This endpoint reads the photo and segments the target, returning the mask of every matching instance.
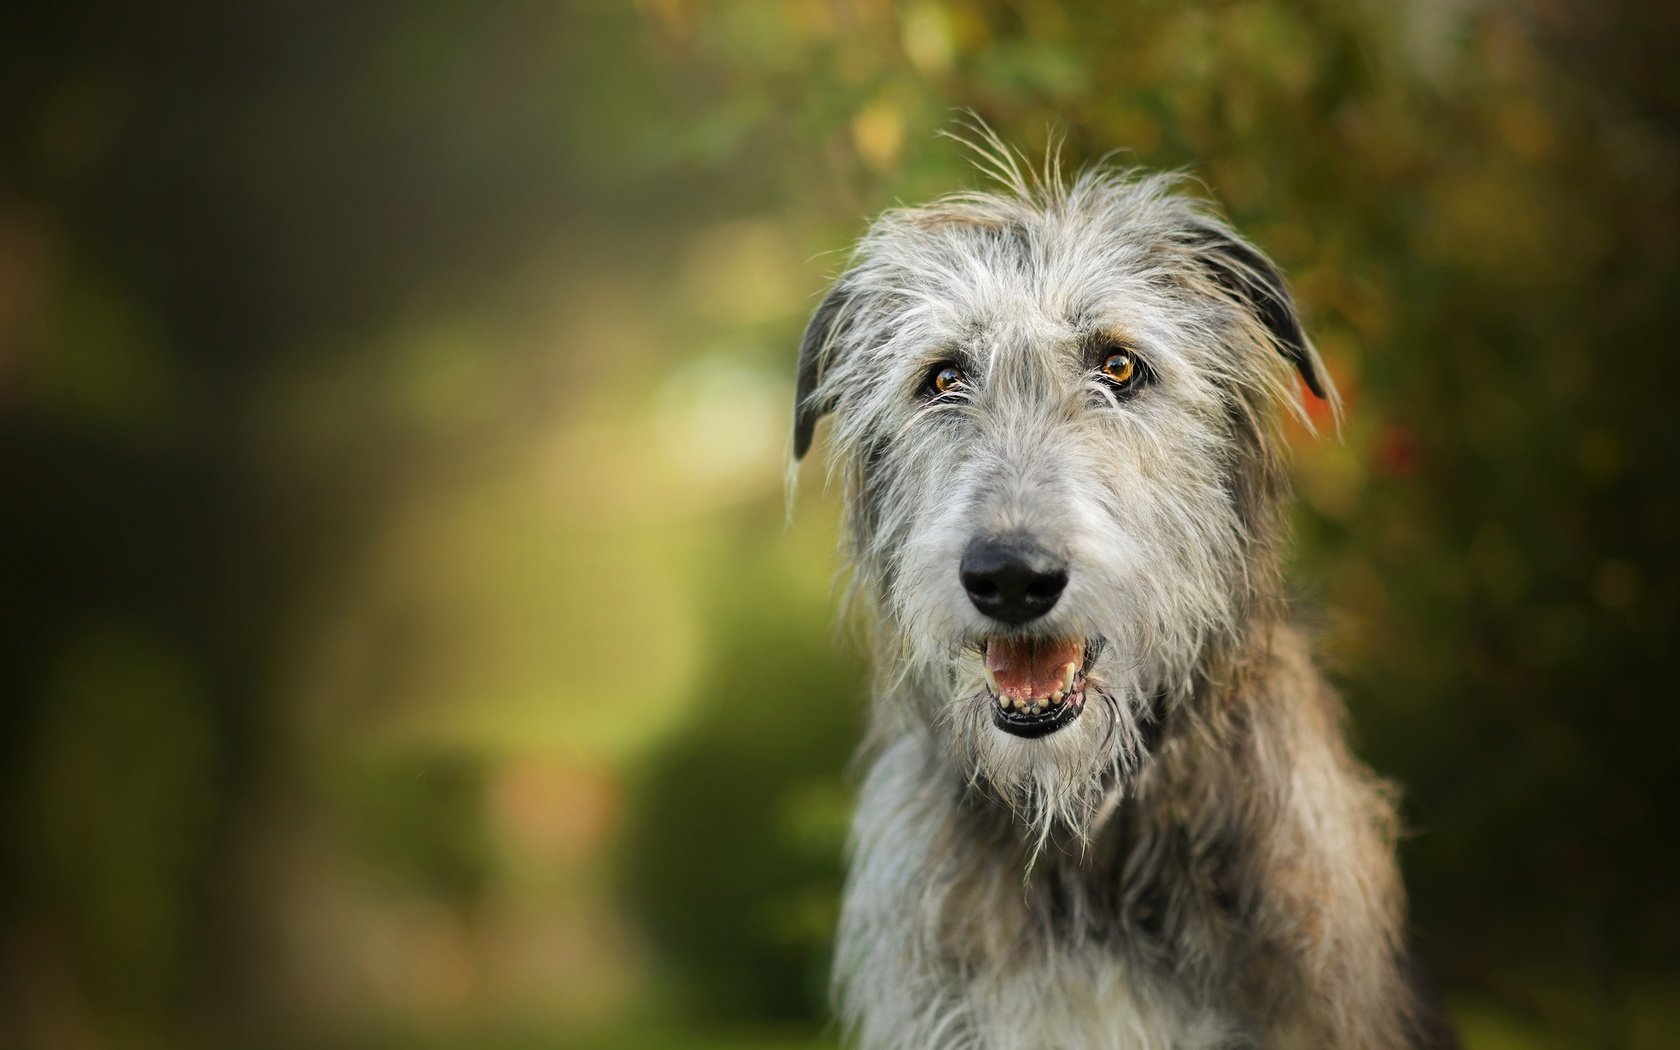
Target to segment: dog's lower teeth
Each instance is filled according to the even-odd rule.
[[[1012,698],[1000,695],[994,697],[999,710],[1006,713],[1011,711],[1030,716],[1042,715],[1050,711],[1075,706],[1082,702],[1082,693],[1063,693],[1059,691],[1050,696],[1033,698]]]

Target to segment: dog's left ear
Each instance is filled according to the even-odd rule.
[[[829,345],[835,336],[848,298],[842,278],[825,296],[806,327],[802,340],[798,366],[793,441],[793,453],[796,460],[803,458],[811,445],[817,420],[835,407],[831,399],[815,400],[815,392],[820,383]]]
[[[1302,328],[1291,297],[1281,273],[1264,254],[1215,222],[1199,220],[1190,226],[1190,241],[1217,281],[1242,302],[1247,304],[1271,334],[1280,350],[1294,365],[1311,392],[1322,400],[1332,400],[1322,362]]]

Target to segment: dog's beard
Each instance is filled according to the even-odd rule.
[[[972,789],[1004,808],[1022,831],[1032,860],[1054,839],[1070,839],[1081,846],[1088,843],[1104,816],[1146,762],[1150,723],[1160,716],[1144,674],[1106,668],[1092,673],[1086,684],[1083,709],[1078,719],[1046,736],[1027,740],[1000,730],[993,720],[994,700],[984,684],[959,686],[949,712],[958,761]]]

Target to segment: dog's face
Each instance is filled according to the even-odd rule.
[[[1300,330],[1279,275],[1264,258],[1164,182],[1094,175],[1057,194],[963,197],[880,219],[809,326],[801,363],[795,452],[806,452],[817,416],[832,411],[834,455],[848,482],[852,556],[904,677],[883,699],[908,719],[947,734],[972,775],[1047,827],[1059,817],[1075,827],[1109,785],[1138,766],[1151,725],[1175,696],[1187,695],[1208,647],[1238,631],[1275,562],[1276,507],[1282,484],[1276,433],[1277,406],[1293,398],[1292,364],[1316,394],[1325,394],[1321,366]]]

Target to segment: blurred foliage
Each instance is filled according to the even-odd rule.
[[[1674,410],[1680,172],[1680,14],[1656,0],[1347,3],[983,0],[300,5],[167,2],[33,7],[0,34],[0,543],[9,597],[0,641],[0,767],[6,816],[0,896],[0,1046],[803,1046],[833,1040],[821,1004],[848,802],[844,765],[861,729],[862,661],[833,631],[834,505],[809,464],[787,528],[782,482],[793,349],[806,310],[872,212],[977,183],[962,149],[936,135],[969,108],[1033,156],[1061,134],[1069,158],[1187,169],[1284,268],[1351,410],[1339,442],[1298,435],[1298,578],[1348,696],[1362,753],[1406,787],[1414,926],[1472,1048],[1669,1045],[1680,921],[1675,715],[1663,674],[1680,596],[1680,431]]]

